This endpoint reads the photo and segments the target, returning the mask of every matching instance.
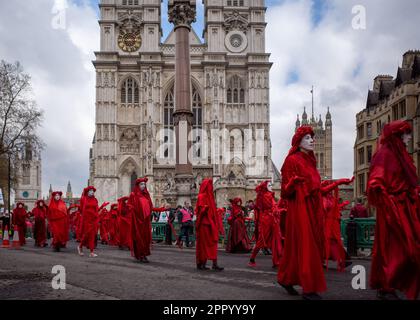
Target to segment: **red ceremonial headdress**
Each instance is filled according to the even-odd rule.
[[[22,207],[25,208],[25,204],[23,202],[19,202],[17,203],[16,204],[16,208],[20,207],[18,206],[20,205],[24,206]]]
[[[138,185],[143,182],[146,183],[148,182],[148,178],[146,177],[142,178],[140,178],[136,180],[136,185]]]
[[[56,194],[57,195],[60,195],[61,198],[63,194],[61,191],[55,191],[54,193],[53,191],[51,197],[54,198]]]
[[[291,155],[295,153],[299,148],[299,146],[302,140],[305,136],[309,134],[313,137],[315,136],[315,134],[311,126],[300,126],[296,131],[292,139],[292,146],[290,150],[288,155]]]
[[[95,192],[96,192],[96,188],[92,186],[90,186],[86,187],[83,191],[83,196],[87,196],[89,191],[92,190]]]

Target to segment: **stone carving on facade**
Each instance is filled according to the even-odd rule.
[[[139,137],[138,134],[134,128],[121,128],[120,131],[120,153],[138,154],[140,151]]]
[[[169,7],[168,13],[169,17],[169,22],[174,24],[176,29],[176,27],[184,26],[190,28],[192,23],[196,22],[196,8],[189,3],[189,1],[181,2],[177,2],[171,5],[171,0]]]
[[[224,15],[224,22],[223,27],[226,33],[228,33],[231,31],[237,30],[246,33],[248,29],[249,25],[249,23],[246,15],[242,15],[237,11],[236,10],[232,12],[232,13]]]

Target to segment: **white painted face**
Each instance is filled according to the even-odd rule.
[[[272,192],[272,184],[270,181],[267,185],[267,190],[270,192]]]
[[[88,196],[91,197],[95,196],[94,195],[94,190],[90,189],[88,192]]]
[[[144,191],[146,188],[146,183],[145,182],[141,182],[139,185],[141,191]]]
[[[19,204],[18,208],[23,208],[22,204]]]
[[[412,138],[411,134],[407,133],[404,133],[402,136],[403,143],[407,146],[408,146],[410,142],[412,139]]]
[[[313,151],[314,149],[314,140],[311,135],[312,134],[308,134],[303,137],[299,146],[301,148],[307,151]]]
[[[56,201],[59,201],[61,197],[60,196],[59,194],[56,194],[54,198]]]
[[[40,202],[39,205],[41,207],[43,207],[43,202]]]

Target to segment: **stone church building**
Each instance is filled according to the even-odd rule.
[[[178,201],[173,196],[176,152],[174,128],[175,34],[173,30],[166,39],[162,39],[161,22],[169,17],[162,15],[160,0],[100,0],[100,51],[95,53],[96,83],[96,130],[90,155],[90,184],[96,186],[98,201],[112,201],[131,192],[136,177],[149,177],[148,187],[156,207],[168,202],[173,205]],[[240,196],[244,201],[254,199],[256,185],[264,180],[273,180],[275,190],[279,189],[279,174],[271,159],[269,85],[269,74],[271,66],[265,43],[265,0],[204,0],[204,20],[203,41],[192,29],[190,35],[192,111],[194,115],[191,138],[192,144],[191,152],[194,181],[191,186],[193,194],[197,194],[202,179],[213,176],[217,206],[225,206],[230,198]]]

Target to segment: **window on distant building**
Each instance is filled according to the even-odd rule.
[[[394,105],[396,106],[393,106],[392,111],[393,115],[393,119],[394,121],[399,119],[398,105]]]
[[[359,174],[358,177],[358,194],[359,196],[364,195],[365,191],[365,177],[364,172],[363,174]]]
[[[28,164],[23,164],[22,167],[22,181],[23,185],[30,185],[30,165]]]
[[[406,116],[406,102],[404,99],[400,104],[400,112],[401,118],[407,117]]]
[[[358,138],[359,140],[364,138],[364,126],[363,124],[359,126],[358,129]]]
[[[372,146],[367,146],[367,163],[369,164],[371,163],[372,155]]]
[[[358,161],[359,165],[361,165],[365,164],[365,152],[364,148],[360,148],[358,151]]]
[[[367,137],[368,139],[372,137],[372,123],[367,123],[366,128],[367,133]]]

